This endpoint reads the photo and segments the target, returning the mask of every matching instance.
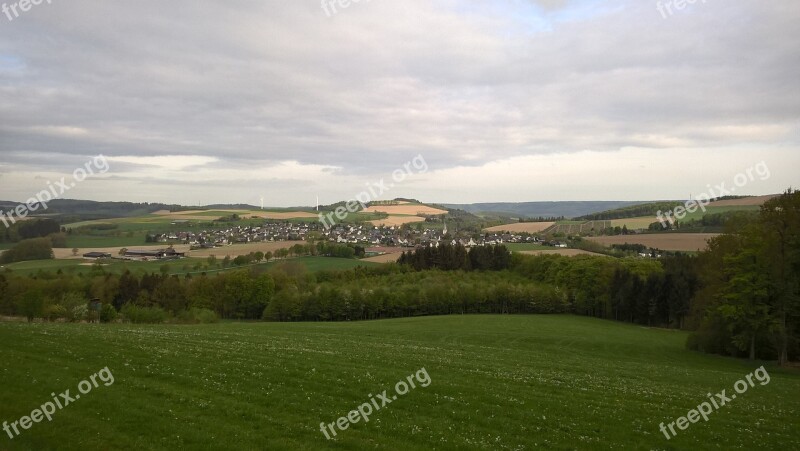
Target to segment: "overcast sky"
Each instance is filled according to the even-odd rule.
[[[680,10],[655,1],[487,0],[362,0],[345,8],[327,0],[327,14],[319,0],[137,1],[51,0],[22,12],[13,0],[4,0],[17,8],[0,15],[0,199],[23,201],[101,154],[107,158],[110,170],[84,181],[62,195],[67,198],[185,203],[242,203],[293,206],[348,199],[384,178],[389,187],[393,172],[420,155],[428,169],[392,186],[381,198],[412,197],[429,202],[683,199],[724,182],[729,188],[737,175],[762,162],[769,168],[769,177],[756,175],[735,194],[769,194],[800,186],[800,3],[795,0],[701,0]]]

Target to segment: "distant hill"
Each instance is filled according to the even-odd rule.
[[[780,194],[776,194],[772,195],[739,197],[729,196],[715,201],[710,204],[710,206],[718,207],[741,206],[761,206],[767,201],[780,196]]]
[[[202,207],[188,207],[158,203],[107,202],[101,202],[84,200],[62,199],[55,199],[47,203],[47,210],[39,208],[30,216],[42,216],[51,217],[63,223],[87,220],[119,218],[141,216],[164,210],[176,211],[212,209],[254,209],[255,207],[241,204],[229,205],[217,205]],[[17,206],[20,202],[0,201],[0,208],[9,211]]]
[[[648,203],[645,201],[557,201],[553,202],[494,203],[456,204],[438,204],[450,208],[460,209],[475,214],[487,213],[496,214],[502,214],[514,217],[565,217],[570,218],[582,216],[597,212],[623,208]]]
[[[671,210],[680,205],[684,204],[684,201],[662,201],[645,203],[610,209],[581,216],[574,218],[580,220],[605,220],[622,219],[649,216],[654,216],[660,211],[666,212]]]
[[[680,205],[685,205],[686,201],[682,200],[672,200],[670,201],[661,201],[637,204],[637,205],[615,208],[583,215],[574,219],[585,220],[608,220],[632,218],[646,216],[654,216],[660,211],[666,212],[671,210]],[[709,204],[708,208],[717,207],[756,207],[761,205],[768,200],[776,197],[780,195],[768,195],[766,196],[727,196],[715,199]]]
[[[155,203],[151,204],[147,203],[115,202],[100,202],[84,200],[62,199],[55,199],[47,202],[47,209],[37,208],[33,215],[81,215],[103,217],[121,217],[141,215],[160,210],[169,209],[168,205]],[[0,206],[16,206],[21,204],[21,202],[6,201],[0,201]]]
[[[195,210],[257,210],[260,208],[254,205],[244,204],[213,204],[201,207],[181,207],[186,209]],[[271,208],[270,206],[269,210],[283,210],[279,208]],[[304,207],[309,209],[312,207]]]

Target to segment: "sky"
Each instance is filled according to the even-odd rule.
[[[679,9],[675,1],[519,0],[333,0],[123,1],[45,0],[23,11],[16,0],[0,0],[0,129],[0,199],[21,202],[50,187],[61,186],[59,197],[108,201],[162,202],[188,205],[228,203],[289,207],[349,200],[366,190],[373,200],[401,197],[441,203],[684,199],[735,187],[735,194],[774,194],[800,185],[800,2],[787,0],[697,0]]]

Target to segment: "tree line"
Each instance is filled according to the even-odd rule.
[[[454,245],[445,242],[435,246],[427,246],[418,248],[413,251],[403,252],[397,262],[401,265],[407,265],[418,271],[433,269],[470,271],[475,270],[490,270],[497,271],[508,269],[511,263],[511,253],[504,245],[490,246],[476,246],[468,249],[460,243]]]
[[[49,219],[31,219],[33,220],[19,221],[12,224],[8,227],[0,227],[0,242],[16,243],[23,240],[44,237],[61,232],[61,228],[57,221]]]
[[[702,351],[755,358],[777,358],[781,365],[798,356],[800,319],[800,192],[791,190],[764,203],[757,215],[738,215],[728,222],[727,232],[711,240],[709,250],[699,256],[700,289],[695,297],[693,308],[697,313],[697,330],[690,339],[689,346]]]
[[[641,309],[633,281],[664,271],[656,261],[587,256],[578,257],[510,255],[504,246],[474,248],[463,255],[472,256],[478,264],[466,270],[447,261],[444,256],[461,254],[463,247],[444,245],[407,254],[431,258],[432,266],[417,270],[412,264],[393,264],[377,267],[362,267],[347,271],[325,271],[310,274],[298,261],[288,261],[268,269],[257,267],[214,275],[178,276],[152,273],[140,276],[127,272],[120,275],[105,273],[100,266],[87,275],[43,273],[35,277],[19,277],[12,274],[0,275],[0,314],[39,317],[74,319],[71,312],[92,298],[120,313],[128,304],[141,309],[156,308],[176,317],[189,309],[207,309],[224,319],[261,319],[279,321],[326,321],[372,319],[441,314],[494,313],[503,314],[526,313],[572,313],[666,325],[667,321],[655,316],[628,315],[628,309]],[[612,299],[612,281],[616,270],[634,287],[630,295]],[[450,260],[473,263],[469,258]]]

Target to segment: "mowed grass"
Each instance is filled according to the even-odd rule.
[[[146,238],[146,233],[135,233],[131,236],[95,235],[71,235],[67,237],[66,248],[71,249],[76,248],[80,251],[82,250],[100,248],[118,247],[151,246],[155,243],[147,243]]]
[[[734,211],[758,211],[760,206],[707,206],[704,211],[698,208],[694,213],[686,213],[684,218],[680,221],[698,220],[699,221],[704,216],[708,214],[716,214]],[[647,229],[651,224],[660,221],[656,215],[630,218],[616,219],[611,221],[613,227],[617,227],[627,226],[628,229]],[[667,221],[665,215],[663,220]]]
[[[695,212],[686,214],[683,221],[696,220],[700,220],[704,216],[708,214],[717,214],[735,211],[747,211],[756,212],[760,210],[760,206],[707,206],[705,212],[701,209],[697,209]]]
[[[4,363],[0,377],[0,420],[14,421],[68,388],[74,396],[79,382],[107,366],[116,378],[112,386],[100,386],[55,414],[53,421],[36,424],[12,440],[0,435],[0,449],[20,449],[283,449],[287,450],[352,449],[454,450],[459,449],[794,449],[800,437],[800,375],[766,365],[772,380],[766,387],[759,384],[669,441],[658,430],[659,422],[670,422],[707,399],[705,393],[732,392],[733,384],[762,364],[694,353],[684,350],[685,333],[651,329],[583,317],[563,316],[450,316],[347,323],[228,323],[198,326],[93,325],[0,323],[0,358]],[[418,387],[370,416],[369,423],[358,422],[329,442],[319,430],[320,422],[332,423],[385,389],[391,398],[396,383],[424,367],[433,382],[426,388]]]
[[[630,230],[643,229],[647,229],[653,223],[659,220],[654,216],[645,216],[643,217],[636,217],[632,218],[620,219],[611,220],[612,227],[621,227],[625,226]]]
[[[544,250],[552,250],[553,247],[546,246],[536,243],[503,243],[510,251],[515,252],[527,251]]]
[[[115,261],[101,266],[105,273],[123,274],[126,270],[134,274],[160,273],[165,265],[169,269],[165,272],[170,275],[199,274],[205,272],[210,274],[235,270],[249,269],[255,266],[266,269],[287,262],[297,262],[302,265],[310,272],[316,272],[326,270],[346,270],[361,266],[373,266],[378,264],[372,262],[353,259],[334,258],[330,257],[304,257],[276,260],[265,263],[245,265],[240,267],[234,266],[222,267],[219,258],[214,267],[207,267],[208,260],[204,258],[190,258],[167,261]],[[41,271],[54,273],[59,270],[68,274],[88,274],[96,271],[93,261],[80,259],[56,259],[54,260],[38,260],[14,263],[1,266],[2,270],[11,270],[14,274],[30,276],[35,275]],[[199,269],[194,266],[200,265]]]

